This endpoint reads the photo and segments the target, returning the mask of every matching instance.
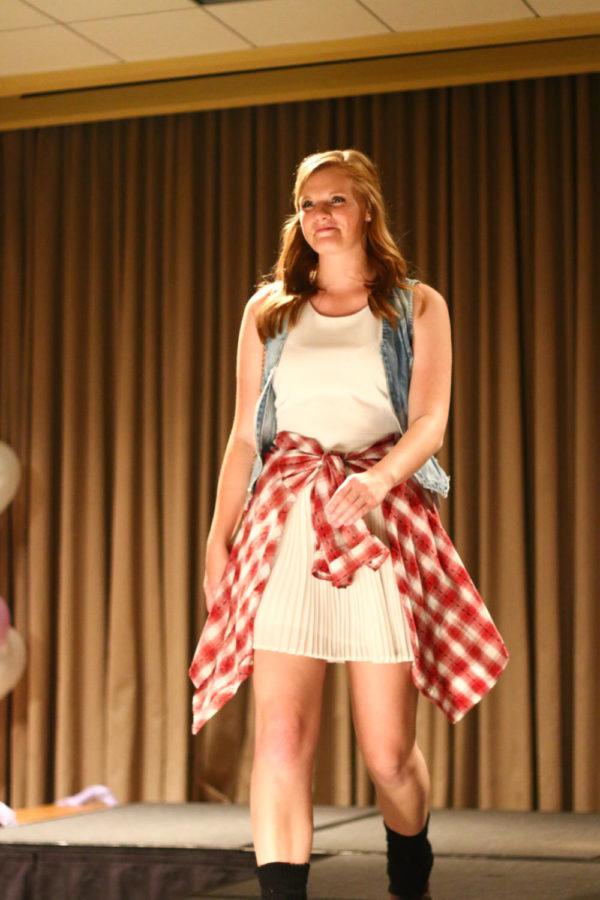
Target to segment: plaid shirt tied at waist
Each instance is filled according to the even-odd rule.
[[[391,554],[395,579],[408,626],[414,658],[411,670],[414,685],[443,711],[452,724],[460,720],[493,686],[508,663],[509,653],[483,601],[442,524],[436,506],[416,480],[410,478],[392,487],[380,505],[386,525],[387,546],[371,532],[361,517],[353,525],[331,526],[323,509],[349,473],[364,471],[385,455],[396,443],[399,435],[391,433],[362,451],[325,451],[316,439],[288,431],[279,431],[264,458],[264,465],[232,544],[229,559],[215,593],[214,602],[199,639],[188,673],[194,685],[192,733],[196,733],[234,694],[253,669],[253,623],[260,599],[269,577],[285,521],[299,491],[312,479],[310,498],[315,547],[312,575],[342,588],[350,584],[358,567],[366,564],[376,571]]]
[[[300,446],[291,438],[292,432],[280,432],[275,444],[286,452],[277,454],[274,460],[274,466],[280,479],[294,494],[314,476],[310,494],[311,518],[315,544],[314,561],[311,574],[318,578],[331,581],[338,588],[347,587],[353,580],[355,571],[362,565],[367,565],[375,571],[391,553],[379,538],[372,534],[362,518],[357,519],[354,524],[337,527],[331,525],[324,511],[326,505],[346,477],[345,463],[352,472],[363,471],[375,463],[383,455],[377,450],[378,444],[373,445],[366,450],[347,452],[315,450],[309,447]]]

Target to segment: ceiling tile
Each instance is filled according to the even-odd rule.
[[[70,25],[77,31],[125,60],[145,60],[196,55],[248,48],[248,43],[198,7],[194,9],[90,21]]]
[[[82,21],[92,19],[109,18],[124,15],[141,14],[155,12],[160,12],[184,8],[196,8],[196,4],[191,0],[30,0],[38,9],[51,15],[58,20],[64,22]]]
[[[0,4],[0,30],[25,28],[38,26],[52,24],[52,20],[20,0],[3,0]]]
[[[210,6],[211,14],[229,25],[257,46],[265,46],[292,43],[341,39],[368,35],[389,33],[389,29],[365,8],[364,4],[348,0],[263,0],[248,0],[248,2],[232,2]]]
[[[600,4],[599,0],[574,0],[567,2],[564,0],[533,0],[533,8],[542,16],[582,14],[600,12]]]
[[[67,69],[114,63],[115,59],[113,55],[104,52],[68,29],[60,25],[46,27],[0,32],[0,75],[8,75]]]
[[[420,0],[362,0],[365,6],[385,22],[389,27],[398,32],[405,31],[435,29],[515,20],[534,17],[534,12],[521,0],[451,0],[432,0],[426,3]]]

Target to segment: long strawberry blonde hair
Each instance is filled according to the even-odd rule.
[[[257,330],[262,342],[281,330],[284,317],[289,315],[288,327],[293,327],[305,302],[316,293],[315,279],[318,255],[306,241],[301,229],[299,200],[308,177],[325,166],[339,166],[352,180],[354,193],[370,212],[371,220],[365,222],[367,257],[376,277],[364,284],[369,290],[368,301],[372,311],[379,318],[386,317],[395,328],[401,314],[391,300],[393,287],[410,288],[406,281],[408,266],[389,230],[387,213],[382,194],[380,179],[376,166],[364,153],[355,149],[336,149],[311,154],[303,159],[297,167],[292,197],[295,211],[284,220],[279,242],[280,250],[277,261],[269,273],[258,284],[256,289],[266,296],[256,314]]]

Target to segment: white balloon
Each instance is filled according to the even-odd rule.
[[[18,823],[17,817],[15,811],[4,803],[0,801],[0,825],[4,827],[16,826]]]
[[[21,636],[14,627],[10,627],[4,643],[0,648],[0,699],[10,693],[22,676],[27,662],[27,654],[25,644]]]
[[[21,465],[18,457],[12,448],[5,441],[0,441],[0,513],[9,505],[16,493],[21,477]]]

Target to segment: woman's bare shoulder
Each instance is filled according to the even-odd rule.
[[[419,282],[413,286],[413,319],[419,318],[425,313],[428,308],[438,306],[442,304],[447,307],[446,301],[442,294],[430,285],[423,282]]]
[[[273,281],[260,285],[248,300],[248,304],[255,316],[258,311],[266,300],[281,288],[281,281]]]

